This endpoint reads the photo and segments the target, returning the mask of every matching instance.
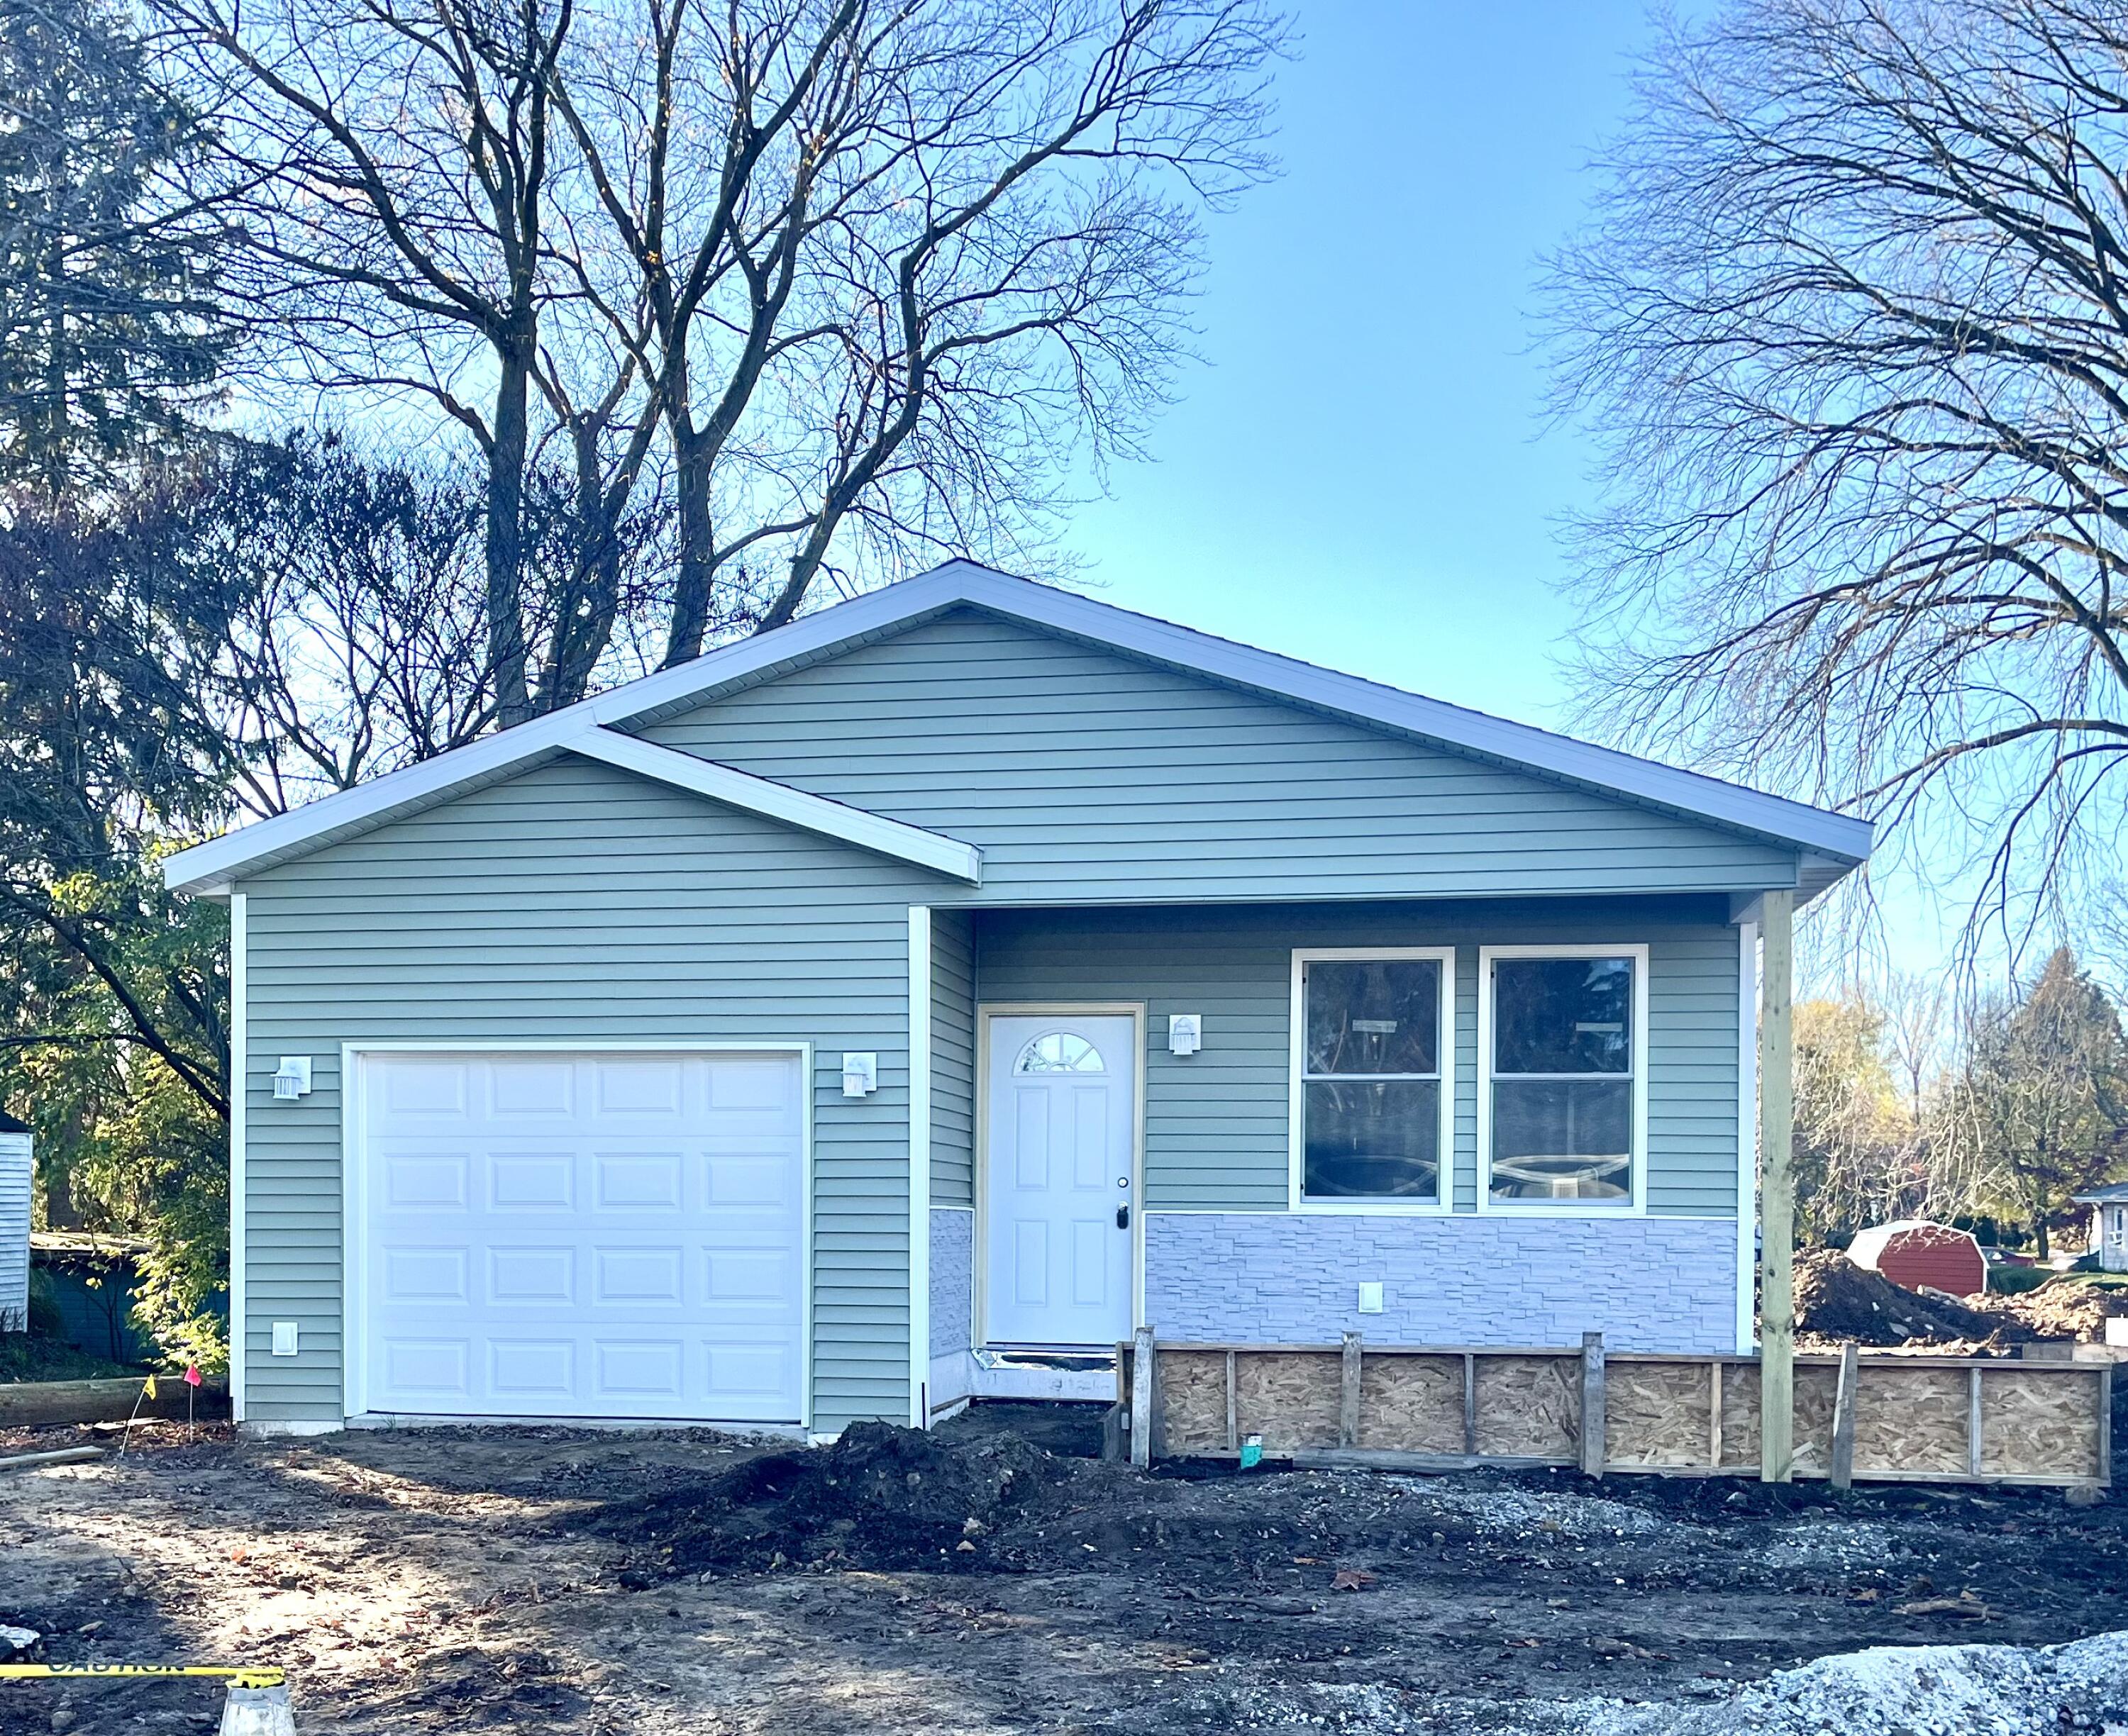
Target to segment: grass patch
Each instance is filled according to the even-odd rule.
[[[2006,1294],[2027,1293],[2061,1276],[2046,1267],[1999,1265],[1989,1268],[1987,1275],[1987,1287],[1989,1291]]]
[[[0,1333],[0,1383],[120,1378],[137,1374],[144,1371],[90,1354],[64,1341],[33,1333]]]

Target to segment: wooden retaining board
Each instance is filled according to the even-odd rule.
[[[1343,1346],[1160,1345],[1154,1352],[1160,1405],[1156,1440],[1164,1454],[1229,1457],[1249,1435],[1260,1436],[1266,1455],[1352,1462],[1579,1463],[1583,1354],[1549,1349],[1361,1346],[1349,1360]],[[2110,1482],[2110,1365],[1866,1354],[1860,1362],[1855,1402],[1853,1473],[1855,1480],[2102,1484]],[[1759,1472],[1759,1372],[1755,1358],[1611,1353],[1604,1359],[1604,1470],[1754,1477]],[[1795,1368],[1794,1474],[1817,1478],[1831,1474],[1838,1357],[1798,1356]]]

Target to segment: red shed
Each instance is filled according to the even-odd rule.
[[[1986,1288],[1986,1262],[1975,1238],[1970,1232],[1929,1221],[1905,1219],[1859,1231],[1847,1251],[1851,1261],[1903,1287],[1917,1290],[1925,1287],[1960,1297],[1977,1293]]]

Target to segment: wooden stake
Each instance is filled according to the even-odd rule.
[[[1793,892],[1784,889],[1766,892],[1762,898],[1763,958],[1759,1043],[1761,1253],[1760,1273],[1761,1477],[1769,1482],[1788,1482],[1793,1477],[1793,1265],[1794,1207],[1793,1168]]]
[[[1477,1452],[1477,1422],[1476,1359],[1474,1354],[1466,1351],[1463,1356],[1463,1406],[1464,1447],[1466,1454],[1475,1456]]]
[[[1131,1393],[1131,1459],[1133,1464],[1144,1469],[1152,1463],[1157,1393],[1152,1328],[1146,1325],[1137,1329],[1133,1346]]]
[[[1361,1376],[1361,1334],[1347,1330],[1342,1336],[1342,1356],[1340,1420],[1340,1446],[1347,1449],[1358,1446]]]
[[[1601,1477],[1605,1464],[1605,1371],[1603,1340],[1601,1332],[1584,1332],[1582,1344],[1580,1468],[1585,1475]]]
[[[1228,1452],[1238,1454],[1240,1443],[1238,1425],[1237,1353],[1229,1349],[1224,1354],[1226,1424],[1226,1442]]]
[[[1982,1474],[1983,1458],[1983,1417],[1982,1370],[1977,1364],[1969,1370],[1968,1473],[1977,1478]]]
[[[1850,1343],[1842,1345],[1836,1378],[1830,1473],[1831,1486],[1836,1489],[1847,1489],[1852,1485],[1860,1354],[1856,1345]]]
[[[1708,1441],[1709,1446],[1708,1464],[1711,1469],[1718,1471],[1722,1466],[1724,1449],[1723,1434],[1723,1364],[1717,1358],[1709,1363],[1710,1407]]]

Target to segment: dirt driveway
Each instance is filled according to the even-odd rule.
[[[929,1440],[886,1430],[826,1453],[781,1453],[710,1435],[480,1430],[352,1434],[308,1441],[158,1439],[124,1459],[13,1474],[0,1483],[0,1621],[41,1631],[48,1660],[274,1662],[289,1669],[306,1732],[848,1733],[1321,1729],[1402,1733],[1512,1730],[1542,1705],[1593,1695],[1693,1701],[1803,1659],[1874,1644],[1977,1639],[2045,1644],[2128,1626],[2128,1502],[2072,1510],[2058,1492],[1769,1492],[1755,1484],[1519,1473],[1423,1478],[1367,1473],[1153,1477],[1039,1449],[1090,1448],[1088,1419],[998,1406]],[[211,1729],[220,1696],[187,1684],[0,1685],[0,1731]],[[51,1430],[3,1449],[66,1444]]]

